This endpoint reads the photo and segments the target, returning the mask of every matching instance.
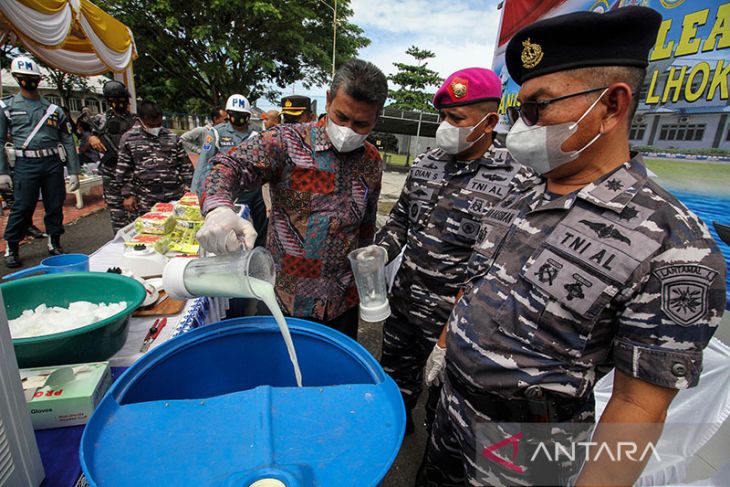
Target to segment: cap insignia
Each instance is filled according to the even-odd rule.
[[[543,58],[544,54],[540,45],[535,43],[531,43],[529,38],[528,38],[522,42],[523,50],[521,55],[521,59],[524,68],[531,69],[535,67],[540,63]]]
[[[452,82],[451,86],[454,97],[458,99],[462,98],[467,95],[467,86],[460,82],[455,82]]]

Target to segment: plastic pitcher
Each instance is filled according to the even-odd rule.
[[[374,245],[352,251],[348,256],[355,279],[360,301],[360,317],[366,322],[379,322],[390,316],[390,308],[387,296],[387,288],[385,276],[385,263],[387,255],[384,248]]]
[[[25,277],[36,274],[68,272],[89,272],[89,257],[84,254],[64,254],[62,255],[54,256],[43,259],[39,265],[9,274],[3,277],[4,280],[10,280]]]
[[[302,377],[293,341],[284,316],[279,306],[275,292],[275,267],[271,254],[263,248],[256,248],[225,255],[195,259],[179,258],[169,262],[163,272],[163,286],[170,296],[176,299],[185,299],[198,296],[253,298],[261,300],[269,309],[279,325],[282,336],[287,348],[298,386],[302,387]]]
[[[169,261],[163,272],[163,287],[171,298],[181,300],[199,296],[220,297],[245,297],[262,299],[256,285],[261,282],[274,284],[275,278],[275,268],[272,256],[267,250],[258,247],[251,250],[246,250],[225,255],[201,258],[176,258]]]

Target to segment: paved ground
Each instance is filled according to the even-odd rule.
[[[68,194],[64,203],[64,225],[70,225],[91,214],[100,211],[105,208],[105,203],[102,196],[102,188],[100,186],[90,189],[89,194],[83,196],[84,206],[80,209],[76,208],[76,197],[72,194]],[[33,218],[33,223],[42,230],[44,230],[43,218],[45,214],[42,201],[38,201]],[[0,220],[0,236],[4,232],[10,209],[4,208]],[[5,252],[6,242],[0,237],[0,252]],[[31,242],[33,238],[26,238],[24,244]],[[111,227],[109,223],[109,231],[111,231]]]
[[[107,211],[90,205],[87,209],[92,213],[67,226],[64,238],[64,246],[68,252],[91,253],[113,237]],[[415,418],[417,429],[415,434],[406,438],[395,462],[382,485],[388,487],[412,485],[425,448],[426,434],[423,425],[423,408],[419,407],[416,412]],[[723,427],[702,450],[689,467],[688,480],[706,479],[719,470],[728,460],[730,449],[730,422],[727,422]],[[379,220],[384,221],[388,212],[397,199],[406,175],[399,173],[386,173],[384,180],[380,205]],[[382,330],[381,325],[360,323],[360,341],[375,357],[379,359]],[[47,255],[44,241],[31,241],[21,249],[25,265],[34,265]],[[730,343],[730,311],[715,335],[726,343]],[[0,265],[0,274],[6,274],[9,270]]]

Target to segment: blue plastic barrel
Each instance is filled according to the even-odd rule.
[[[262,479],[273,479],[287,486],[356,486],[378,485],[396,457],[404,435],[405,413],[400,391],[372,356],[359,344],[342,334],[327,327],[300,319],[287,319],[300,362],[304,387],[298,389],[285,346],[275,321],[269,317],[251,317],[223,321],[194,330],[158,346],[132,365],[108,391],[84,429],[80,450],[81,466],[91,486],[226,486],[247,487]]]

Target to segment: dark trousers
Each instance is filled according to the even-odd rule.
[[[359,321],[359,307],[355,306],[334,319],[328,320],[319,320],[312,317],[300,318],[322,324],[345,334],[354,340],[357,340],[358,327]],[[267,316],[271,314],[267,307],[260,301],[259,303],[257,315],[262,316]]]
[[[402,395],[407,414],[410,415],[412,410],[416,405],[423,388],[423,372],[426,362],[436,343],[441,332],[441,326],[423,322],[415,322],[400,311],[399,301],[392,298],[391,315],[385,322],[383,328],[382,354],[380,362],[383,368],[397,384]],[[426,406],[426,423],[429,428],[433,421],[436,406],[440,392],[440,387],[434,386],[428,389],[429,396]]]
[[[458,391],[447,376],[437,407],[436,419],[430,434],[423,460],[415,483],[416,487],[460,487],[466,485],[495,485],[556,486],[573,485],[583,461],[580,449],[572,461],[567,461],[564,456],[560,462],[545,461],[544,455],[533,460],[535,452],[543,443],[551,453],[555,450],[554,442],[567,446],[590,439],[595,418],[593,398],[578,406],[573,415],[559,422],[539,423],[494,417],[476,408]],[[483,451],[487,447],[501,441],[518,432],[515,428],[517,424],[524,435],[519,442],[519,446],[512,454],[508,446],[498,452],[524,471],[520,474],[484,456]]]
[[[57,155],[43,158],[17,158],[13,178],[14,189],[13,196],[15,200],[11,208],[4,237],[7,242],[20,242],[25,236],[27,230],[32,223],[33,214],[41,191],[43,195],[43,203],[45,211],[44,224],[47,235],[58,236],[64,233],[63,222],[63,205],[66,195],[63,166]]]
[[[326,321],[317,319],[310,317],[305,319],[322,324],[341,332],[353,339],[357,341],[359,318],[359,307],[357,306],[351,308],[336,318]]]
[[[133,220],[133,216],[128,213],[124,208],[121,193],[121,189],[116,180],[116,158],[110,157],[100,164],[100,173],[102,177],[104,199],[105,199],[110,214],[110,218],[113,231],[115,232],[129,224]]]

